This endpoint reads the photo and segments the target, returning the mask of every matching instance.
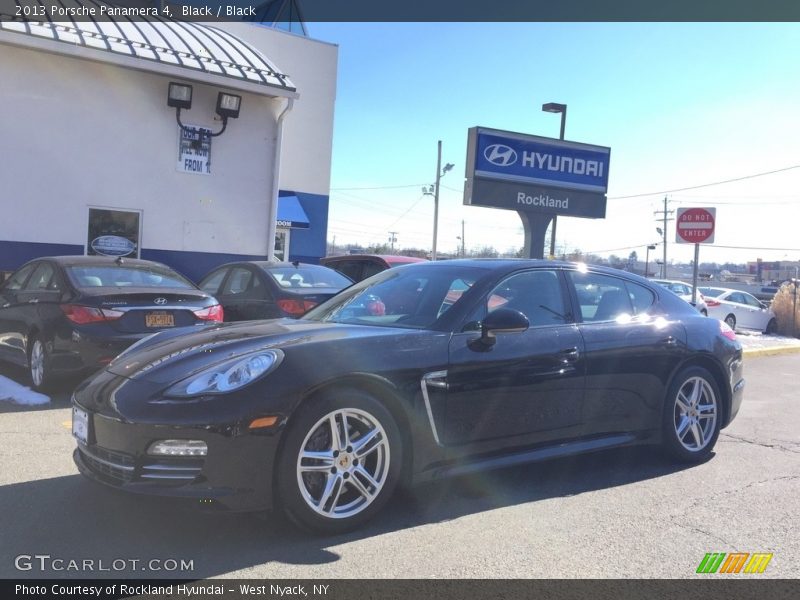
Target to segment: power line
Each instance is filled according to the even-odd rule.
[[[363,187],[350,187],[330,188],[330,191],[346,191],[369,190],[398,189],[406,188],[419,187],[427,184],[407,184],[405,185],[389,185],[385,186]]]
[[[709,183],[686,187],[647,193],[642,193],[630,195],[609,197],[610,200],[628,199],[648,196],[659,195],[708,187],[730,183],[750,179],[774,174],[784,172],[795,169],[800,168],[800,164],[792,166],[765,172],[758,173],[730,179]]]

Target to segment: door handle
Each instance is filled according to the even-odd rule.
[[[559,354],[563,357],[563,362],[568,363],[577,361],[580,355],[580,353],[577,347],[574,347],[562,350]]]
[[[672,336],[669,336],[661,340],[661,344],[667,346],[671,347],[676,345],[678,343],[677,342],[676,338]]]
[[[35,298],[33,299],[31,299],[27,302],[30,304],[35,304],[39,302],[39,299]]]

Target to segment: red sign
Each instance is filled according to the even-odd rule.
[[[680,208],[677,210],[676,227],[676,242],[681,243],[713,243],[714,239],[716,208]]]

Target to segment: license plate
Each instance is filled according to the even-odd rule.
[[[164,312],[156,312],[154,313],[149,313],[145,315],[145,323],[147,327],[155,328],[156,327],[174,327],[174,318],[173,314]]]
[[[89,421],[87,412],[77,407],[73,407],[72,424],[72,433],[75,438],[84,444],[88,444],[88,437]]]

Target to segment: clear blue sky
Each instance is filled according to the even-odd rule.
[[[613,197],[687,187],[800,164],[800,24],[502,24],[480,23],[452,24],[308,24],[312,37],[339,44],[339,67],[335,125],[329,237],[337,242],[384,243],[390,230],[398,231],[398,245],[431,248],[433,200],[421,195],[420,185],[434,182],[437,140],[443,140],[443,161],[455,163],[455,169],[442,180],[439,250],[454,251],[465,220],[467,247],[490,245],[502,251],[522,245],[522,227],[515,212],[462,206],[462,195],[467,129],[476,125],[558,137],[559,116],[541,112],[541,103],[553,101],[568,104],[566,139],[612,147],[607,219],[560,218],[557,239],[560,247],[624,255],[658,240],[652,211],[662,208],[663,194],[631,199]],[[791,249],[774,251],[703,248],[701,261],[800,259],[800,231],[800,168],[779,174],[702,189],[669,194],[671,210],[681,206],[717,206],[717,245]],[[670,258],[690,260],[691,246],[670,245]],[[394,189],[341,189],[404,186]]]

